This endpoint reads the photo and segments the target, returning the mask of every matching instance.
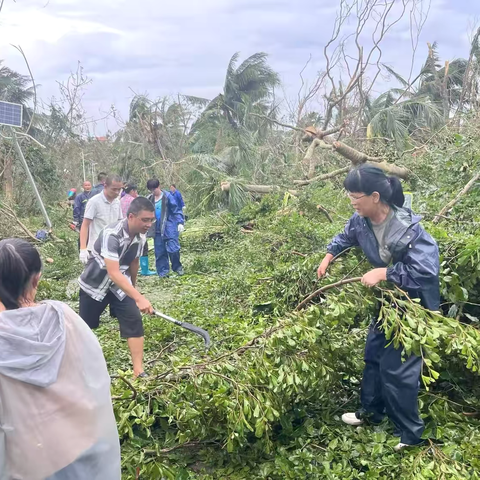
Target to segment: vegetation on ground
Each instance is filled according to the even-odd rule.
[[[124,479],[380,479],[479,479],[480,466],[480,385],[478,378],[480,351],[480,208],[480,150],[479,131],[480,29],[472,35],[471,49],[463,59],[440,61],[441,49],[433,41],[423,50],[417,42],[427,15],[423,0],[382,1],[340,0],[331,39],[324,48],[325,68],[313,79],[300,72],[296,101],[279,97],[280,79],[263,52],[230,59],[221,90],[212,100],[185,95],[162,98],[134,95],[126,121],[114,108],[107,115],[118,122],[117,130],[97,138],[81,101],[90,81],[81,66],[59,86],[59,96],[42,109],[34,79],[0,66],[0,99],[24,104],[26,113],[21,145],[55,227],[47,242],[36,241],[35,232],[44,228],[34,197],[25,193],[25,177],[6,132],[0,140],[1,185],[0,208],[0,237],[19,236],[37,244],[46,263],[38,297],[63,300],[78,308],[77,234],[68,228],[72,211],[63,201],[68,190],[102,170],[119,174],[143,188],[147,178],[159,177],[163,187],[174,182],[186,199],[188,220],[181,238],[185,276],[140,278],[139,287],[159,311],[209,330],[213,344],[207,353],[198,337],[159,318],[144,317],[147,379],[133,382],[128,349],[119,337],[117,322],[105,313],[97,333],[112,376],[112,392],[122,449]],[[351,166],[369,162],[402,179],[405,190],[413,193],[413,209],[424,217],[424,225],[440,246],[442,303],[440,312],[427,312],[387,282],[371,290],[352,280],[370,268],[360,252],[352,250],[337,258],[325,279],[316,280],[316,269],[331,238],[342,229],[352,212],[341,183]],[[395,454],[392,425],[349,427],[340,422],[341,413],[358,408],[366,331],[380,301],[382,326],[393,343],[424,358],[420,410],[426,425],[424,445]],[[420,71],[395,72],[382,42],[409,18],[414,55],[425,56]],[[313,291],[338,282],[307,302],[304,308],[297,308]]]

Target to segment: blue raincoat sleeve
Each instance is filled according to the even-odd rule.
[[[348,248],[353,247],[359,245],[356,234],[356,230],[354,224],[357,215],[356,214],[350,218],[345,227],[344,232],[337,235],[327,247],[327,252],[335,256],[336,256]]]
[[[76,223],[80,223],[81,217],[81,212],[83,196],[82,195],[78,195],[75,199],[74,203],[73,214],[73,219]]]
[[[180,208],[182,209],[185,205],[181,192],[177,190],[175,193],[177,202]]]
[[[169,219],[176,224],[184,224],[184,218],[183,213],[181,208],[178,204],[177,201],[171,193],[167,193],[168,209],[168,213]]]
[[[387,268],[387,281],[393,282],[399,287],[408,291],[419,291],[425,294],[428,290],[433,294],[435,298],[431,298],[430,305],[427,307],[433,310],[439,308],[433,304],[439,303],[439,252],[437,244],[430,235],[418,225],[416,227],[417,235],[409,245],[400,261]]]

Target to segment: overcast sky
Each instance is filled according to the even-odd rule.
[[[260,51],[268,52],[270,65],[280,73],[287,96],[294,98],[299,86],[299,72],[311,54],[312,60],[304,75],[311,80],[324,65],[323,46],[330,37],[338,0],[312,0],[308,2],[292,0],[59,0],[6,0],[0,15],[0,57],[7,66],[26,74],[27,70],[21,56],[10,44],[20,45],[26,53],[36,80],[40,85],[39,94],[44,101],[59,93],[56,81],[65,80],[80,60],[86,74],[93,80],[84,98],[88,114],[99,118],[113,103],[125,118],[128,114],[128,106],[134,92],[147,93],[152,97],[181,93],[210,98],[222,90],[227,63],[234,52],[241,51],[241,59]],[[480,0],[431,0],[430,13],[419,43],[419,62],[424,59],[427,51],[426,42],[438,42],[442,60],[468,56],[470,35],[476,19],[480,18]],[[408,78],[411,47],[407,20],[398,24],[384,43],[383,60]],[[99,123],[95,134],[103,134],[106,128],[105,123]]]

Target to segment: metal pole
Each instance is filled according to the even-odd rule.
[[[82,160],[83,169],[83,173],[84,183],[86,180],[85,163],[85,160],[83,151],[81,152]]]
[[[50,220],[36,185],[33,177],[28,166],[24,156],[17,139],[15,131],[13,128],[10,128],[12,135],[13,142],[17,153],[24,167],[38,202],[41,210],[46,222],[48,228],[50,229],[52,228],[52,224]]]

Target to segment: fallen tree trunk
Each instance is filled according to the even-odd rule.
[[[243,189],[248,192],[252,193],[263,194],[267,194],[277,192],[287,192],[294,196],[298,195],[298,191],[294,190],[286,189],[279,186],[271,185],[242,185]],[[221,182],[221,190],[225,192],[229,192],[231,187],[231,182]]]
[[[442,210],[433,218],[433,223],[437,223],[443,218],[445,218],[445,214],[458,203],[461,198],[472,188],[474,184],[480,177],[480,172],[478,172],[464,187],[457,195],[455,198],[442,208]]]
[[[332,150],[333,146],[329,145],[322,140],[317,138],[315,138],[310,145],[305,155],[304,159],[304,163],[308,165],[308,171],[307,178],[312,179],[315,174],[315,169],[317,162],[314,156],[315,150],[317,147],[319,148]]]
[[[351,168],[349,165],[348,167],[344,167],[340,169],[338,169],[329,173],[325,174],[306,180],[295,180],[292,182],[296,185],[300,186],[304,186],[313,183],[317,181],[323,181],[348,172]]]

